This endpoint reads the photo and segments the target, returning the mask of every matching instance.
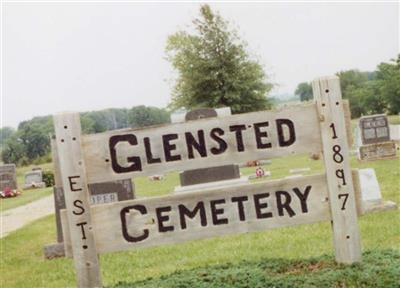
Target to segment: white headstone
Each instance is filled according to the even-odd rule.
[[[381,204],[382,200],[381,192],[380,189],[379,185],[374,169],[370,168],[365,168],[367,169],[358,169],[359,173],[362,203],[363,203],[364,209],[370,206],[378,204]]]

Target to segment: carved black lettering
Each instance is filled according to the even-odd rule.
[[[290,217],[292,217],[295,215],[296,215],[292,208],[290,207],[291,199],[292,201],[290,194],[286,191],[277,191],[276,194],[277,203],[278,215],[280,216],[284,216],[284,209],[286,210]]]
[[[241,221],[245,221],[245,217],[244,208],[243,202],[248,201],[248,197],[246,196],[241,196],[239,197],[232,197],[231,200],[234,204],[236,201],[238,206],[239,220]]]
[[[80,179],[80,176],[69,176],[68,178],[69,182],[70,190],[74,192],[77,191],[82,191],[82,188],[77,188],[73,186],[76,184],[78,184],[78,182],[74,182],[73,179]]]
[[[214,147],[210,149],[211,153],[215,155],[217,155],[221,154],[226,151],[227,147],[227,144],[220,136],[224,135],[224,130],[223,130],[220,128],[213,128],[210,133],[210,136],[213,140],[219,144],[219,146],[218,148]]]
[[[257,149],[262,149],[271,148],[273,144],[269,143],[263,143],[262,138],[266,138],[268,137],[268,133],[265,131],[261,131],[262,126],[263,127],[267,127],[269,126],[269,122],[267,120],[266,122],[254,123],[254,128],[257,146]]]
[[[247,129],[245,125],[231,125],[233,126],[229,126],[229,128],[231,132],[235,132],[236,142],[237,146],[237,150],[238,152],[242,152],[245,150],[244,148],[242,131]]]
[[[342,185],[347,185],[345,177],[344,170],[342,169],[337,169],[335,173],[337,178],[338,178],[342,180]]]
[[[220,199],[216,200],[211,200],[210,203],[212,218],[213,224],[215,225],[228,224],[228,219],[226,218],[220,218],[217,216],[224,214],[224,209],[222,208],[218,209],[216,206],[220,204],[224,204],[226,202],[225,199]]]
[[[178,207],[180,217],[180,221],[181,229],[187,229],[186,217],[193,219],[199,212],[201,226],[203,226],[203,227],[207,225],[207,221],[204,203],[202,202],[198,202],[196,206],[191,210],[190,210],[185,206],[183,204],[179,204]]]
[[[311,190],[312,186],[309,185],[305,188],[304,193],[301,192],[299,188],[294,188],[293,190],[298,198],[299,198],[301,204],[301,208],[303,213],[307,213],[308,212],[307,199]]]
[[[128,142],[132,146],[138,145],[136,136],[132,134],[127,134],[125,135],[115,135],[110,137],[109,142],[109,147],[111,159],[112,168],[114,172],[119,173],[124,173],[138,171],[142,171],[142,166],[140,157],[134,156],[127,157],[127,161],[132,164],[126,167],[122,166],[118,163],[117,151],[116,147],[118,143],[123,142]]]
[[[277,129],[278,135],[279,146],[282,147],[286,147],[291,145],[295,142],[296,138],[296,132],[295,134],[294,124],[291,120],[287,119],[277,119],[276,122]],[[288,139],[285,139],[284,130],[283,126],[286,126],[289,132],[289,134]]]
[[[171,206],[167,206],[163,207],[160,207],[156,208],[156,215],[158,223],[158,231],[162,233],[170,231],[174,231],[174,227],[172,226],[165,226],[164,223],[165,222],[169,221],[170,218],[169,215],[163,215],[164,212],[170,212],[171,210]]]
[[[146,137],[143,139],[144,143],[145,149],[147,161],[148,164],[159,163],[161,163],[161,159],[159,158],[154,158],[153,154],[152,153],[150,141],[149,137]]]
[[[201,130],[197,131],[197,136],[198,140],[196,140],[194,136],[189,132],[186,132],[185,135],[186,142],[188,153],[188,158],[191,159],[195,158],[194,155],[194,149],[196,149],[198,153],[199,153],[201,157],[207,157],[206,145],[205,143],[204,130]]]
[[[83,203],[82,201],[78,199],[73,202],[73,206],[79,209],[79,211],[73,211],[73,214],[76,215],[82,215],[85,211],[84,206],[79,206],[84,204]],[[78,205],[79,203],[80,205]]]
[[[269,218],[273,217],[272,212],[262,212],[262,209],[264,209],[268,208],[268,203],[266,202],[262,202],[260,201],[267,198],[271,195],[268,193],[264,193],[260,194],[256,194],[253,196],[254,200],[256,215],[257,219]]]
[[[143,233],[143,234],[137,237],[136,237],[129,235],[127,228],[127,223],[126,214],[128,214],[131,210],[135,210],[142,214],[142,215],[147,214],[147,210],[145,206],[141,205],[131,205],[133,206],[128,206],[123,208],[120,213],[122,228],[122,233],[125,240],[129,242],[138,242],[142,241],[147,238],[148,238],[149,234],[149,230],[144,228]]]
[[[165,159],[168,162],[181,160],[181,156],[179,155],[172,155],[171,152],[172,151],[176,149],[176,145],[175,144],[171,144],[170,141],[175,140],[178,138],[178,134],[167,134],[162,136]]]
[[[81,227],[82,239],[83,240],[87,239],[86,238],[85,232],[85,228],[84,226],[88,223],[86,222],[79,222],[81,223],[77,223],[76,226],[80,226]]]

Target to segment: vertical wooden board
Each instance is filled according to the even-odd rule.
[[[333,234],[336,258],[336,262],[349,264],[361,261],[361,249],[359,231],[357,220],[357,211],[351,171],[344,115],[344,109],[342,103],[342,98],[340,88],[340,81],[338,77],[325,77],[313,81],[313,91],[320,117],[320,123],[324,160],[327,178],[329,196],[331,209]]]
[[[98,258],[97,256],[95,240],[91,219],[89,201],[89,196],[84,159],[81,144],[81,129],[79,116],[78,112],[69,114],[61,114],[54,116],[54,122],[56,137],[56,145],[61,173],[62,187],[63,185],[67,211],[69,234],[71,239],[73,256],[77,278],[77,287],[101,287],[102,285]]]
[[[363,215],[364,211],[363,212],[361,189],[359,173],[358,169],[353,169],[352,172],[353,181],[355,196],[356,200],[357,212],[358,216],[359,216]]]
[[[68,212],[64,209],[60,211],[61,227],[62,227],[63,241],[64,246],[65,256],[71,258],[73,257],[72,252],[72,245],[70,235],[68,219],[67,213]]]
[[[62,187],[61,173],[60,170],[58,155],[56,142],[55,137],[54,135],[52,138],[51,136],[51,148],[52,160],[54,169],[54,173],[55,187]]]
[[[351,149],[352,145],[353,147],[354,141],[351,124],[351,113],[349,101],[347,99],[343,99],[345,100],[342,100],[343,105],[345,122],[347,139],[348,141],[348,145]]]

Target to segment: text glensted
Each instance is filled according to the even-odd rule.
[[[219,127],[214,127],[206,129],[198,129],[195,131],[190,131],[157,135],[157,137],[143,137],[139,139],[134,133],[111,136],[109,140],[109,147],[112,169],[117,173],[125,173],[129,172],[142,171],[142,164],[145,160],[149,164],[156,164],[183,160],[184,158],[188,159],[203,158],[212,155],[220,155],[228,151],[234,149],[238,153],[246,151],[246,146],[250,144],[260,150],[275,147],[286,147],[292,145],[296,140],[296,136],[294,123],[288,119],[275,119],[271,125],[269,121],[246,124],[239,124],[227,126],[223,128]],[[132,154],[126,157],[123,165],[118,156],[118,144],[129,145],[132,149]],[[135,149],[141,144],[145,155],[141,155],[135,154]],[[183,141],[185,148],[177,147],[177,141]],[[161,151],[153,151],[152,146],[162,147]],[[272,133],[275,135],[274,139],[277,143],[272,143],[270,137]],[[245,141],[251,141],[254,143],[248,143]],[[245,132],[247,137],[244,137]]]

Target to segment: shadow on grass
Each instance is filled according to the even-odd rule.
[[[108,288],[126,288],[130,287],[157,288],[174,288],[243,287],[255,288],[262,287],[383,287],[400,287],[400,250],[375,250],[363,253],[363,260],[361,264],[347,265],[336,264],[332,256],[325,256],[299,260],[277,259],[265,259],[256,262],[246,261],[235,264],[228,264],[204,267],[188,270],[178,271],[169,275],[153,278],[149,278],[143,281],[129,283],[121,282]]]

